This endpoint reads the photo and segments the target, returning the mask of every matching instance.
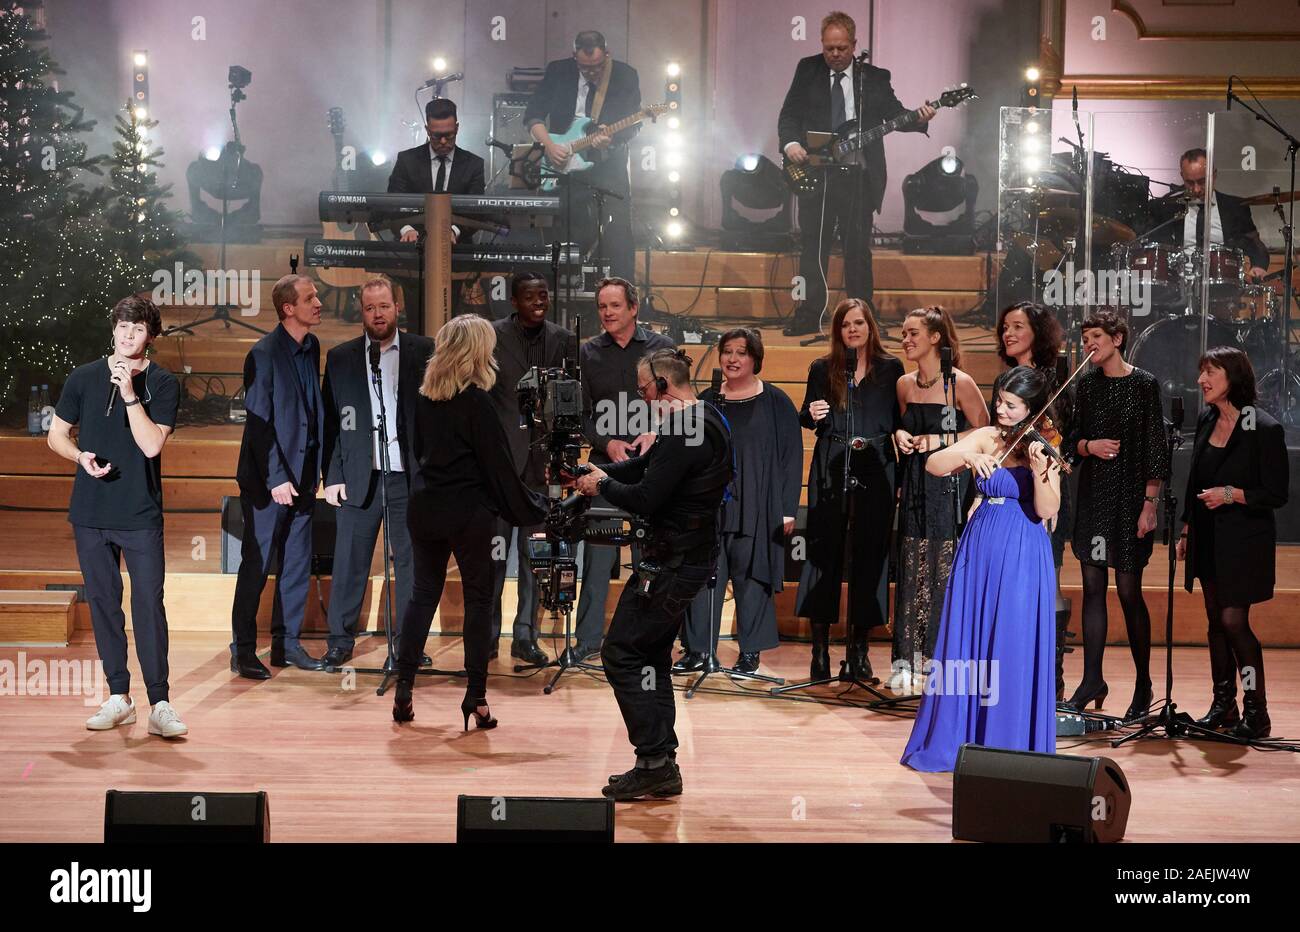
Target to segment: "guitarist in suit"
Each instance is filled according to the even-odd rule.
[[[543,79],[525,110],[524,123],[535,141],[544,147],[547,158],[556,165],[563,165],[571,155],[567,146],[554,142],[550,132],[565,133],[576,117],[589,117],[600,125],[613,124],[642,108],[638,72],[626,63],[613,60],[607,50],[604,35],[590,29],[575,36],[573,56],[548,63]],[[573,176],[581,181],[613,192],[618,198],[606,198],[604,205],[602,252],[614,275],[630,279],[634,271],[634,255],[631,230],[628,144],[640,127],[636,124],[612,136],[598,132],[592,148],[583,155],[595,163],[591,169]],[[575,183],[571,189],[574,199],[574,241],[586,244],[595,242],[594,207],[578,208],[595,202],[591,191]]]
[[[456,145],[456,139],[459,127],[455,102],[445,98],[434,98],[425,107],[428,143],[401,151],[396,160],[388,182],[388,193],[428,193],[447,192],[453,194],[480,195],[485,192],[484,159]],[[405,225],[399,230],[402,242],[415,242],[418,238],[418,227]],[[459,231],[453,226],[453,230],[459,238]]]
[[[327,666],[340,667],[352,657],[358,620],[383,513],[382,475],[379,445],[377,391],[371,379],[370,347],[378,346],[388,444],[389,473],[386,489],[390,520],[389,532],[394,563],[394,623],[402,621],[412,590],[412,549],[406,520],[410,469],[408,432],[413,424],[416,398],[434,342],[417,334],[399,332],[393,286],[387,278],[380,275],[361,286],[363,334],[328,351],[322,393],[324,412],[324,443],[322,453],[326,500],[338,509],[332,585],[328,611],[329,645],[323,660]]]
[[[873,215],[880,210],[887,178],[883,141],[877,140],[863,151],[863,166],[846,169],[826,168],[826,182],[817,192],[798,196],[801,239],[800,273],[805,283],[805,297],[785,331],[788,336],[815,332],[826,305],[827,295],[824,282],[831,245],[838,228],[844,255],[846,296],[872,302],[871,238]],[[806,163],[810,156],[804,145],[808,131],[834,131],[850,120],[867,129],[907,112],[894,93],[888,71],[855,60],[856,40],[854,19],[839,11],[828,14],[821,23],[822,54],[801,58],[777,120],[779,139],[784,156],[795,163]],[[927,105],[919,109],[915,123],[903,130],[923,132],[936,111]]]
[[[494,353],[498,375],[490,394],[509,444],[514,466],[523,483],[535,492],[545,494],[546,452],[531,447],[532,431],[521,429],[516,385],[531,368],[560,368],[566,359],[577,362],[577,348],[573,333],[546,319],[550,308],[548,281],[536,272],[520,272],[512,280],[513,315],[493,322],[497,338]],[[549,658],[537,645],[537,594],[525,544],[528,537],[543,526],[513,528],[505,519],[498,519],[497,534],[507,542],[513,533],[518,551],[517,605],[512,634],[511,656],[532,664],[545,664]],[[493,563],[495,593],[492,633],[493,653],[498,642],[502,620],[501,600],[506,572],[506,553]]]

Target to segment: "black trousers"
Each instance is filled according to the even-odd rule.
[[[401,627],[403,633],[397,662],[399,682],[413,684],[434,616],[444,589],[449,556],[455,556],[463,588],[465,617],[463,631],[465,666],[468,678],[468,693],[476,698],[485,697],[490,648],[493,584],[491,552],[496,518],[484,508],[478,507],[469,516],[449,526],[437,527],[438,537],[411,534],[414,556],[413,591]],[[429,522],[436,527],[441,522]]]
[[[672,645],[692,600],[709,579],[711,569],[708,565],[683,564],[675,569],[664,568],[656,577],[647,596],[637,594],[637,573],[623,591],[602,648],[601,657],[607,679],[613,691],[638,758],[654,758],[674,752],[678,745],[675,733],[675,707],[671,668]]]
[[[713,592],[713,611],[710,617],[710,590],[707,584],[695,598],[690,608],[686,625],[684,642],[689,650],[704,654],[709,643],[716,652],[726,586],[729,579],[734,595],[736,627],[741,652],[750,653],[773,649],[779,646],[779,634],[772,591],[767,585],[748,576],[742,568],[749,567],[756,542],[754,538],[725,532],[722,537]]]
[[[503,620],[502,607],[502,598],[507,571],[508,553],[512,538],[517,552],[517,606],[512,631],[513,639],[519,641],[532,641],[537,639],[537,625],[538,595],[530,561],[527,554],[527,540],[532,533],[543,530],[544,525],[515,528],[505,521],[498,518],[494,546],[500,548],[501,552],[493,554],[494,592],[491,638],[494,642],[499,638]]]
[[[871,301],[873,293],[871,238],[873,219],[871,210],[864,206],[865,195],[859,194],[855,205],[855,177],[857,170],[839,172],[831,169],[824,191],[798,196],[798,218],[801,240],[800,274],[804,279],[806,291],[803,306],[807,315],[819,314],[826,304],[828,325],[833,305],[827,305],[827,289],[825,282],[832,245],[838,235],[842,245],[844,261],[844,286],[847,296]]]
[[[582,645],[595,647],[601,643],[605,628],[605,609],[611,577],[624,552],[623,548],[601,545],[584,544],[581,568],[581,583],[575,621],[575,638]],[[601,497],[597,496],[592,499],[593,507],[609,507],[609,503]],[[638,553],[636,548],[631,548],[633,562],[637,561]]]
[[[382,520],[381,471],[372,471],[367,496],[360,503],[342,502],[337,511],[336,539],[330,598],[328,609],[329,647],[351,651],[354,647],[360,611]],[[408,485],[405,473],[390,473],[386,483],[390,516],[389,532],[394,574],[393,608],[394,612],[394,635],[400,645],[400,626],[411,598],[412,580],[412,546],[407,524]],[[381,601],[381,612],[386,611],[385,603]]]
[[[609,260],[612,275],[632,280],[635,269],[635,258],[631,225],[630,196],[630,183],[627,165],[628,150],[625,146],[606,151],[605,158],[586,171],[572,174],[573,182],[561,184],[561,191],[572,191],[565,196],[572,198],[572,240],[586,247],[594,247],[598,228],[597,217],[602,221],[600,255]],[[593,185],[611,192],[618,197],[605,197],[600,205],[595,193],[586,185]]]
[[[137,655],[151,705],[169,699],[168,634],[164,605],[165,552],[162,528],[129,530],[102,529],[73,525],[75,545],[91,614],[96,647],[112,694],[128,694],[131,677],[127,665],[127,641],[122,603],[123,587],[120,566],[123,555],[131,582],[132,623]]]
[[[298,648],[310,583],[314,483],[298,483],[299,495],[291,507],[270,501],[263,507],[255,507],[246,495],[240,495],[244,527],[241,557],[232,609],[232,654],[254,654],[257,641],[257,614],[262,593],[277,553],[280,559],[276,578],[271,633],[272,641],[282,641],[287,649]]]

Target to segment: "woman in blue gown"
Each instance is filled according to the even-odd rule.
[[[951,447],[930,453],[926,471],[943,476],[971,468],[983,500],[969,521],[955,554],[933,661],[928,670],[914,727],[901,763],[920,771],[952,771],[962,744],[1055,753],[1055,577],[1050,539],[1043,522],[1055,515],[1060,503],[1060,470],[1040,443],[1021,444],[998,464],[1007,449],[1002,432],[1042,409],[1048,398],[1048,383],[1038,371],[1021,365],[1000,375],[992,388],[997,424],[976,430]]]

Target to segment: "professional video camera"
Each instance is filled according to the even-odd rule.
[[[517,386],[522,429],[530,429],[531,447],[546,450],[547,496],[550,504],[543,533],[533,535],[526,544],[537,586],[539,602],[549,612],[568,612],[576,601],[578,572],[577,551],[579,542],[620,546],[644,541],[649,531],[647,523],[611,507],[591,507],[590,499],[575,492],[565,495],[565,479],[580,476],[590,469],[578,461],[586,444],[580,370],[567,364],[562,368],[531,368],[520,380]]]

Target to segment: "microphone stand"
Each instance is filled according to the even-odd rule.
[[[375,695],[384,696],[390,680],[397,675],[397,659],[394,652],[396,635],[393,602],[392,557],[389,503],[387,495],[387,483],[391,473],[386,412],[383,402],[382,370],[375,359],[371,361],[371,379],[375,400],[378,405],[378,425],[372,428],[378,435],[379,446],[381,506],[383,531],[384,579],[385,588],[384,609],[384,622],[388,661],[380,668],[351,668],[354,673],[382,675],[382,679]],[[466,671],[449,671],[432,668],[417,668],[417,676],[442,676],[463,677],[467,675]],[[345,668],[328,668],[333,672]]]
[[[713,572],[708,582],[709,620],[709,645],[702,670],[699,676],[684,692],[685,698],[690,700],[711,674],[723,673],[732,678],[743,678],[782,685],[786,682],[783,678],[754,673],[744,672],[732,667],[724,667],[717,657],[716,646],[720,631],[720,613],[716,611],[716,591],[719,583],[726,586],[726,580],[720,578],[717,572],[717,564],[714,560]],[[726,398],[720,387],[717,392],[718,410],[725,417]],[[725,511],[725,501],[720,507],[720,514]],[[721,533],[719,533],[719,543],[722,547]]]
[[[1291,362],[1291,306],[1294,299],[1293,290],[1294,266],[1294,221],[1295,199],[1293,193],[1282,230],[1284,245],[1282,327],[1283,341],[1283,351],[1280,369],[1281,379],[1280,400],[1283,410],[1278,412],[1282,419],[1287,420],[1285,405],[1290,382],[1289,373]],[[1230,79],[1227,95],[1228,107],[1235,101],[1255,116],[1256,121],[1261,122],[1273,129],[1286,140],[1288,147],[1287,157],[1290,164],[1290,180],[1289,191],[1294,192],[1296,188],[1296,174],[1297,152],[1300,147],[1300,141],[1269,116],[1261,113],[1233,92]]]
[[[854,646],[856,591],[858,587],[852,576],[853,566],[850,559],[848,574],[849,578],[846,629],[846,656],[837,675],[770,689],[770,694],[775,695],[831,683],[845,683],[850,689],[855,686],[874,696],[878,702],[889,702],[891,698],[858,677],[859,671],[849,658]],[[842,502],[846,547],[848,547],[856,515],[855,501],[850,494],[860,483],[852,474],[854,393],[856,389],[856,352],[846,374],[846,417],[845,452],[842,482]],[[834,427],[833,421],[827,426],[833,435]],[[833,419],[833,411],[827,414],[827,419]],[[876,703],[871,703],[868,707],[875,707]]]

